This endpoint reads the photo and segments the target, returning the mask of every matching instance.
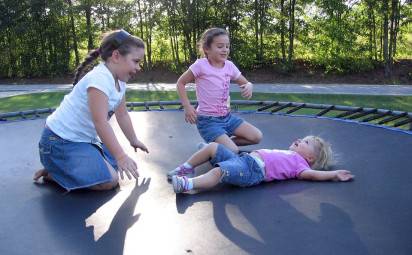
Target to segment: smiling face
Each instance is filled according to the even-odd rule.
[[[208,59],[211,63],[212,65],[214,64],[218,66],[220,66],[227,60],[230,50],[230,44],[229,37],[226,35],[220,35],[214,37],[212,42],[209,46],[205,46],[203,49]]]
[[[144,48],[131,47],[130,52],[125,55],[121,55],[118,51],[114,51],[112,56],[112,60],[114,63],[115,68],[114,72],[116,77],[123,82],[127,82],[136,75],[137,72],[141,70],[140,64],[143,59],[144,55]]]
[[[316,154],[317,148],[317,141],[312,137],[308,136],[302,139],[299,139],[295,141],[290,145],[289,149],[296,152],[306,159],[307,162],[311,165],[314,163],[317,157],[317,152]]]

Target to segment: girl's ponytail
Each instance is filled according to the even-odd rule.
[[[89,53],[83,62],[77,67],[73,83],[73,86],[75,86],[83,75],[84,69],[98,58],[100,54],[100,48],[90,51]]]

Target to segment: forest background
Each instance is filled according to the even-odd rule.
[[[412,84],[412,5],[410,0],[253,0],[214,0],[210,1],[192,0],[132,0],[128,1],[110,0],[0,0],[0,48],[4,51],[0,60],[0,81],[20,80],[66,82],[89,51],[98,47],[102,32],[122,28],[142,38],[146,45],[146,53],[143,65],[144,72],[137,81],[173,82],[199,55],[197,43],[205,29],[212,27],[226,28],[230,32],[231,48],[231,58],[252,82],[323,82]]]

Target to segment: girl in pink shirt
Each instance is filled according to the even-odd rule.
[[[304,138],[296,140],[290,145],[289,150],[263,149],[257,150],[250,153],[235,154],[220,144],[215,143],[211,143],[191,156],[189,160],[174,170],[170,171],[173,188],[176,193],[180,193],[189,191],[193,189],[209,189],[215,186],[220,182],[245,187],[275,180],[296,179],[319,181],[348,181],[355,177],[349,171],[345,170],[323,171],[319,171],[328,169],[332,160],[332,152],[329,144],[325,142],[322,138],[314,136],[308,136]],[[204,163],[209,160],[214,168],[204,174],[194,178],[188,178],[189,175],[194,173],[194,168]]]
[[[177,81],[177,90],[185,112],[185,120],[191,124],[196,124],[200,134],[207,143],[216,142],[224,145],[231,150],[238,153],[238,146],[245,145],[256,144],[260,142],[262,138],[262,132],[254,126],[240,118],[230,113],[230,105],[229,86],[231,80],[235,81],[240,87],[242,97],[249,99],[252,97],[253,85],[245,78],[234,64],[228,60],[230,42],[228,32],[220,28],[212,28],[205,31],[200,42],[200,50],[204,53],[205,57],[197,60]],[[186,93],[185,86],[189,83],[195,81],[196,87],[196,94],[198,101],[197,110],[191,105]]]

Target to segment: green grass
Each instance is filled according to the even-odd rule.
[[[412,96],[379,96],[357,95],[328,95],[306,94],[278,94],[254,93],[252,100],[278,101],[301,102],[323,104],[329,104],[351,106],[369,107],[412,112]],[[0,112],[11,112],[18,111],[41,108],[57,107],[60,103],[66,93],[64,92],[52,92],[50,93],[39,93],[22,95],[4,98],[0,98]],[[161,92],[139,91],[129,91],[127,94],[127,101],[165,101],[178,100],[178,96],[176,92]],[[239,93],[231,93],[231,99],[242,99]],[[190,98],[195,100],[195,92],[188,92]]]

